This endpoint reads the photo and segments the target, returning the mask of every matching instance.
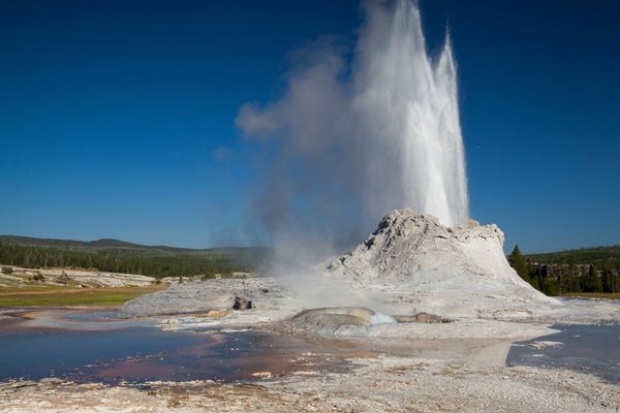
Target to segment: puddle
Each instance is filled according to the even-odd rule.
[[[326,371],[348,371],[351,365],[343,359],[356,351],[355,346],[327,346],[323,343],[311,343],[299,338],[247,331],[226,333],[212,331],[208,334],[191,332],[169,332],[161,330],[144,321],[136,322],[117,319],[114,313],[56,310],[38,314],[36,319],[5,325],[0,330],[0,381],[23,378],[36,380],[47,377],[55,377],[81,382],[102,382],[112,384],[123,382],[211,380],[225,382],[262,379],[290,374],[319,374]]]
[[[517,343],[512,346],[507,358],[507,366],[513,366],[524,365],[537,367],[564,368],[599,376],[609,382],[614,383],[620,383],[620,324],[604,324],[602,325],[554,325],[554,329],[560,330],[560,332],[533,340]]]

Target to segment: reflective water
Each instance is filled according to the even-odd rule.
[[[232,381],[282,375],[296,371],[316,372],[325,371],[345,371],[349,365],[341,359],[351,348],[311,343],[300,339],[253,332],[238,332],[223,334],[213,331],[203,334],[192,332],[165,332],[144,321],[126,321],[115,319],[114,315],[95,312],[70,312],[59,310],[38,314],[35,320],[4,322],[0,327],[0,381],[23,378],[28,379],[40,379],[46,377],[59,377],[81,382],[99,381],[111,383],[162,380],[180,381],[195,380]]]
[[[558,333],[528,341],[513,344],[507,358],[507,366],[523,365],[539,367],[564,368],[596,375],[610,382],[620,383],[620,324],[604,324],[602,325],[555,325],[553,328],[561,331]],[[536,344],[544,341],[557,342],[557,345],[541,346]]]
[[[612,383],[620,383],[620,325],[555,325],[559,333],[512,345],[508,353],[496,349],[510,344],[501,342],[496,346],[486,340],[478,345],[472,342],[444,342],[439,347],[436,341],[426,343],[419,340],[394,349],[369,347],[361,344],[325,341],[311,342],[300,338],[247,331],[222,333],[215,330],[196,332],[167,332],[154,327],[149,321],[120,319],[115,312],[48,310],[30,314],[23,311],[18,319],[5,312],[0,322],[0,381],[23,378],[36,379],[47,377],[67,378],[78,382],[137,383],[159,380],[181,381],[194,380],[214,380],[226,382],[279,376],[297,372],[316,374],[349,370],[352,366],[345,358],[353,356],[372,356],[382,353],[406,357],[457,358],[459,354],[466,356],[469,364],[476,358],[489,361],[490,354],[497,354],[499,366],[505,359],[508,366],[522,365],[553,368],[566,368],[597,375]]]

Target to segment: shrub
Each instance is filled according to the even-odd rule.
[[[11,267],[1,267],[1,273],[7,275],[8,275],[12,274],[13,270],[13,268]]]

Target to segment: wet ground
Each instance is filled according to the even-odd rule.
[[[117,319],[115,312],[48,310],[36,313],[18,312],[19,318],[5,318],[0,325],[0,381],[15,379],[40,379],[46,377],[56,377],[80,382],[131,383],[160,380],[168,381],[211,380],[225,382],[268,378],[292,373],[315,374],[326,371],[344,371],[350,368],[350,363],[344,361],[345,356],[356,350],[354,345],[307,341],[299,338],[248,331],[220,333],[216,329],[199,332],[169,332],[160,330],[147,321]]]

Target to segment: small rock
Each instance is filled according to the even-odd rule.
[[[63,382],[63,380],[55,377],[50,377],[48,378],[44,378],[40,379],[40,383],[43,384],[50,384],[55,385],[62,384]]]
[[[437,315],[431,314],[424,312],[422,312],[411,316],[403,315],[397,315],[392,317],[398,322],[401,323],[411,323],[415,322],[420,323],[447,323],[451,322],[451,320],[443,318]]]
[[[242,297],[235,297],[235,301],[233,307],[234,310],[242,310],[251,309],[252,307],[252,301],[246,299]]]

